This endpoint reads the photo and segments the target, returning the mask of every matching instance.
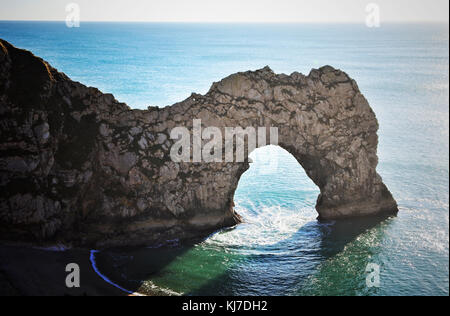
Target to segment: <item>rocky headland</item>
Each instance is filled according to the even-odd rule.
[[[182,126],[192,129],[193,119],[201,119],[203,127],[278,127],[278,144],[293,155],[320,190],[316,208],[320,219],[335,219],[384,213],[394,214],[398,211],[396,202],[376,171],[377,164],[378,124],[375,114],[353,80],[345,73],[328,66],[314,70],[307,76],[297,73],[289,75],[276,74],[267,67],[256,71],[234,74],[214,84],[206,95],[193,94],[184,101],[165,108],[150,107],[146,110],[134,110],[119,102],[111,95],[73,81],[30,52],[16,48],[7,42],[0,39],[0,239],[34,243],[60,242],[76,246],[104,247],[160,243],[169,240],[205,236],[214,230],[238,224],[240,219],[234,210],[233,198],[240,177],[249,167],[249,161],[212,163],[174,162],[170,157],[170,148],[176,142],[169,137],[173,127]]]

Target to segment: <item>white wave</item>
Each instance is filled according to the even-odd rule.
[[[90,250],[90,261],[93,269],[104,281],[113,286],[128,294],[135,296],[146,296],[138,292],[134,292],[126,289],[115,283],[101,272],[98,267],[95,259],[95,255],[100,252],[97,250]],[[145,287],[149,288],[151,291],[156,292],[162,293],[169,296],[180,296],[184,294],[173,291],[169,289],[157,286],[151,281],[145,281],[141,288],[141,289],[146,290]]]
[[[90,253],[90,259],[92,267],[97,274],[106,282],[115,287],[121,290],[126,293],[134,295],[137,294],[124,288],[115,283],[108,278],[108,277],[101,273],[97,266],[96,260],[95,259],[95,255],[100,252],[97,250],[91,250]]]
[[[278,206],[268,206],[257,212],[253,212],[246,208],[237,207],[236,210],[244,218],[244,223],[240,225],[234,230],[221,232],[206,241],[206,243],[222,246],[243,246],[248,247],[274,245],[286,239],[288,239],[298,231],[303,226],[309,222],[314,221],[316,216],[313,210],[307,208],[298,210],[289,209]]]
[[[43,247],[33,247],[33,248],[46,251],[53,252],[63,252],[67,251],[71,249],[71,247],[60,244],[51,246]]]
[[[150,289],[150,293],[153,292],[161,293],[168,296],[181,296],[184,294],[172,290],[155,285],[152,281],[146,280],[143,284],[139,290],[141,290],[141,292],[146,292],[148,291],[147,287],[148,288]]]

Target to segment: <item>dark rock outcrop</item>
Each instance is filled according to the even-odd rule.
[[[55,240],[74,244],[104,246],[154,243],[176,238],[181,239],[205,234],[219,228],[235,225],[240,219],[233,209],[233,198],[240,176],[248,169],[249,163],[176,163],[171,160],[169,154],[174,141],[170,139],[170,130],[179,125],[192,129],[193,119],[201,119],[203,127],[272,126],[279,128],[279,144],[294,156],[321,190],[316,207],[321,219],[329,219],[397,212],[397,204],[377,173],[378,124],[375,115],[353,80],[345,73],[328,66],[313,71],[307,77],[299,73],[276,75],[268,67],[252,72],[238,73],[214,84],[206,95],[194,94],[184,101],[169,107],[132,110],[109,95],[71,80],[31,53],[14,47],[5,41],[0,42],[0,239],[31,241]]]

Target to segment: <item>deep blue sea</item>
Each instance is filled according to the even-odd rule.
[[[386,24],[377,29],[356,24],[194,24],[134,23],[82,23],[80,28],[68,28],[61,22],[0,22],[0,37],[19,47],[29,49],[75,80],[110,93],[133,108],[145,108],[150,105],[165,106],[183,100],[193,92],[206,93],[212,83],[234,72],[258,69],[268,65],[277,73],[304,72],[328,64],[343,70],[355,79],[377,115],[380,125],[379,165],[378,170],[399,204],[399,216],[382,220],[364,219],[324,223],[317,222],[314,206],[319,191],[293,157],[281,148],[268,146],[253,152],[254,163],[241,179],[235,198],[238,211],[247,222],[234,229],[219,232],[204,241],[188,245],[180,245],[175,242],[170,247],[129,249],[95,253],[96,268],[105,278],[131,291],[214,295],[449,295],[449,24]],[[380,268],[380,287],[367,287],[367,264],[377,264]]]

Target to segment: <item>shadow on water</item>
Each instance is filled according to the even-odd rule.
[[[395,217],[391,215],[381,215],[377,216],[373,216],[349,219],[332,222],[325,222],[321,225],[323,238],[322,241],[321,254],[325,257],[331,257],[342,251],[348,243],[354,240],[362,234],[376,227],[385,222],[389,219]]]
[[[387,221],[388,216],[359,218],[328,222],[313,221],[305,225],[289,238],[275,244],[249,249],[245,246],[229,249],[225,247],[208,249],[208,242],[197,241],[181,245],[174,245],[155,248],[118,249],[101,252],[95,258],[100,271],[113,282],[130,291],[154,295],[168,295],[181,294],[190,296],[205,295],[311,295],[344,294],[329,288],[322,288],[323,284],[315,281],[310,285],[313,275],[323,273],[326,282],[330,282],[328,270],[320,265],[344,252],[346,247],[360,236]],[[372,244],[377,244],[384,236],[380,233],[362,247],[371,248]],[[368,257],[355,263],[362,272],[371,258]],[[346,275],[344,271],[333,271],[342,275],[332,275],[337,278],[356,277],[351,275]],[[371,253],[371,249],[360,249],[360,253]],[[165,289],[164,283],[167,279],[171,280]],[[157,286],[151,281],[156,281]]]
[[[360,277],[356,275],[348,275],[347,271],[335,271],[330,274],[321,267],[323,263],[340,255],[353,242],[365,233],[387,222],[391,216],[373,216],[375,217],[358,218],[328,222],[313,221],[305,225],[289,238],[268,247],[261,253],[249,255],[246,261],[249,265],[240,266],[236,269],[231,269],[199,288],[184,294],[193,296],[202,295],[302,295],[356,295],[350,285],[336,291],[334,285],[330,283],[330,276],[343,280],[350,278],[355,278],[355,280],[346,280],[354,283],[356,288],[361,282]],[[370,261],[370,257],[364,255],[372,252],[371,245],[379,242],[383,235],[381,230],[369,244],[363,245],[368,249],[359,249],[359,253],[364,254],[363,260],[352,263],[358,267],[363,276],[365,268]],[[321,282],[311,279],[314,274],[326,274],[318,277]],[[252,267],[250,262],[258,262],[258,268]],[[247,280],[250,284],[238,283],[241,280]],[[343,265],[345,270],[345,266],[353,264],[345,262]],[[245,266],[250,266],[250,270],[246,271]]]
[[[157,247],[142,247],[120,248],[113,248],[95,253],[91,258],[91,263],[96,265],[97,273],[107,282],[130,293],[139,293],[154,296],[178,295],[181,294],[171,290],[154,286],[147,282],[155,278],[163,277],[165,272],[165,268],[178,258],[180,258],[197,244],[203,241],[198,239],[186,242],[181,245],[176,242]]]

